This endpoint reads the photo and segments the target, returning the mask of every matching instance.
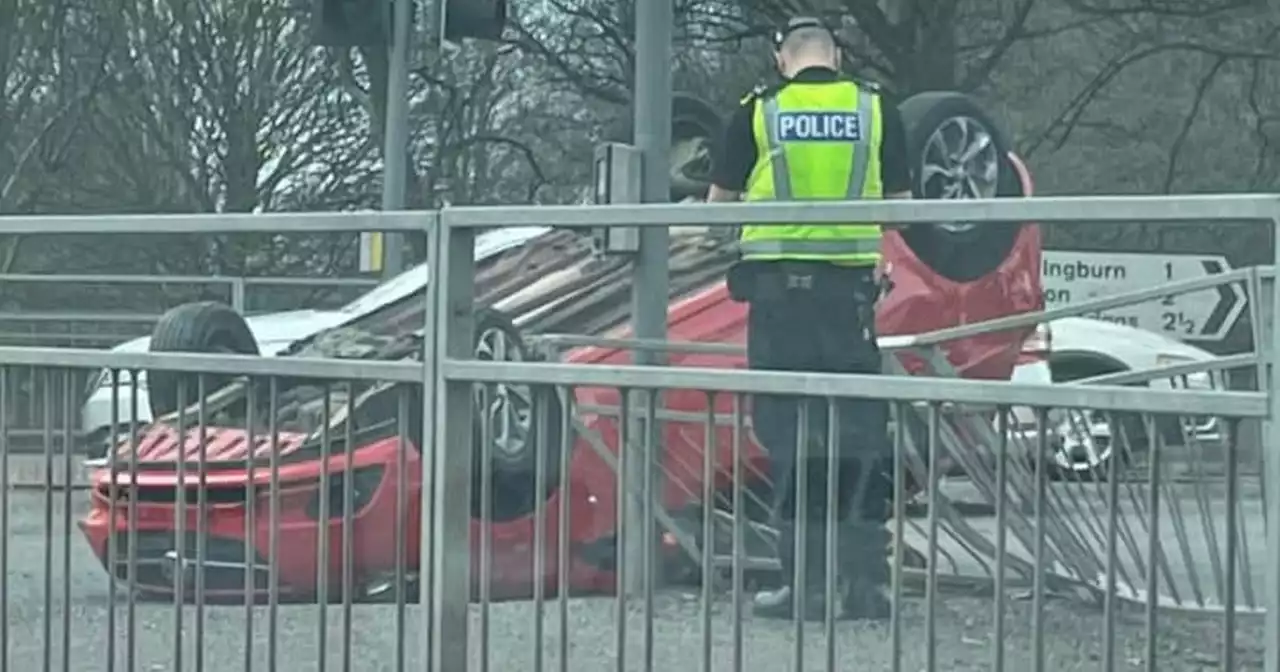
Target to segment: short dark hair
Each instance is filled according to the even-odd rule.
[[[834,46],[835,42],[834,34],[828,26],[816,17],[793,17],[782,27],[775,32],[773,41],[775,50],[781,50],[783,46],[793,34],[802,37],[814,38],[821,34],[828,38]]]

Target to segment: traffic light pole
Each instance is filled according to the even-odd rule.
[[[409,42],[412,24],[412,0],[394,0],[388,52],[388,78],[386,92],[384,129],[382,211],[404,210],[407,205],[408,151]],[[383,257],[383,276],[388,279],[403,271],[405,246],[403,234],[388,232],[384,234]]]
[[[672,60],[673,0],[648,0],[636,3],[635,64],[633,106],[634,145],[642,152],[642,202],[663,203],[670,199],[670,160],[672,97],[671,65]],[[632,299],[633,336],[639,339],[662,339],[666,337],[669,288],[669,230],[659,227],[640,227],[639,244],[633,268]],[[633,524],[624,542],[625,561],[632,567],[624,575],[627,579],[627,593],[648,595],[650,577],[642,576],[641,567],[652,568],[652,580],[657,581],[657,563],[653,561],[654,549],[648,547],[653,538],[653,493],[646,493],[640,500],[631,500],[643,513],[644,529],[636,529]],[[634,349],[633,354],[635,364],[662,364],[667,353],[644,349]],[[660,456],[646,454],[644,462],[653,472],[654,492],[662,492]],[[631,447],[659,451],[660,438],[653,442],[637,436]],[[661,437],[660,429],[655,426],[650,437]],[[646,423],[656,423],[657,418],[645,418]]]

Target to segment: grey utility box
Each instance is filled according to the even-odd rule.
[[[641,202],[642,152],[632,145],[610,142],[597,145],[594,157],[594,203],[599,204],[636,204]],[[592,231],[593,246],[596,254],[636,254],[639,249],[639,229],[634,226],[598,227]]]

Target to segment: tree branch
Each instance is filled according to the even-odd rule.
[[[1220,71],[1231,59],[1227,56],[1218,56],[1213,60],[1212,64],[1198,82],[1194,94],[1191,106],[1183,120],[1171,146],[1165,174],[1162,183],[1162,192],[1171,193],[1176,174],[1178,162],[1182,151],[1198,116],[1207,93]]]

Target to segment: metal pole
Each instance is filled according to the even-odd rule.
[[[230,300],[232,308],[238,313],[242,315],[245,313],[246,305],[246,284],[244,278],[231,278],[230,282],[231,294]]]
[[[389,50],[384,129],[382,211],[403,210],[406,206],[408,145],[409,135],[408,122],[409,44],[412,22],[412,0],[394,0]],[[404,239],[401,233],[385,232],[384,236],[383,255],[383,275],[388,278],[400,274],[404,265]]]
[[[673,0],[648,0],[636,3],[635,62],[633,108],[634,145],[642,152],[642,201],[648,203],[667,203],[670,194],[669,155],[671,140],[672,85],[670,64],[672,60]],[[669,231],[660,227],[642,227],[639,234],[639,249],[633,270],[632,297],[633,333],[638,339],[666,339],[669,284]],[[647,527],[631,525],[627,561],[632,561],[628,591],[636,596],[643,595],[646,578],[641,575],[636,552],[643,553],[644,544],[633,542]],[[633,355],[636,364],[660,364],[666,355],[656,350],[635,349]],[[660,469],[655,456],[645,455],[648,469]],[[657,493],[662,491],[661,480],[655,480]],[[643,504],[632,508],[643,512]],[[645,422],[656,422],[656,418],[647,418]]]
[[[1254,334],[1264,334],[1266,338],[1255,343],[1255,348],[1265,356],[1266,362],[1260,368],[1259,389],[1267,391],[1269,402],[1269,411],[1263,443],[1264,467],[1263,490],[1266,532],[1267,560],[1264,564],[1266,598],[1264,602],[1266,609],[1264,639],[1265,645],[1264,672],[1280,672],[1280,455],[1276,451],[1280,446],[1280,394],[1277,385],[1277,364],[1280,360],[1280,326],[1276,322],[1280,307],[1280,276],[1271,282],[1269,303],[1259,297],[1261,325],[1255,325]],[[1273,216],[1270,234],[1273,240],[1275,266],[1280,270],[1280,211]],[[1260,287],[1267,281],[1263,280],[1256,285]]]

